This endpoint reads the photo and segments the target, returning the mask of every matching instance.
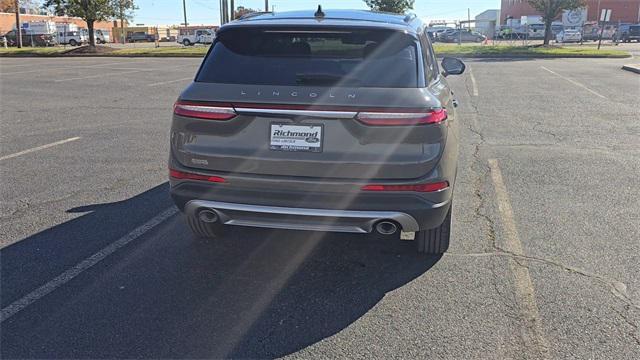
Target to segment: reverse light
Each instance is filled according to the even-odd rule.
[[[169,169],[169,173],[170,177],[174,179],[187,180],[197,180],[210,182],[217,183],[225,183],[226,181],[224,178],[216,176],[212,176],[196,174],[192,173],[184,172],[172,169]]]
[[[435,109],[431,110],[412,112],[389,112],[383,111],[359,112],[356,117],[359,121],[367,125],[378,126],[405,126],[410,125],[437,124],[447,119],[447,113],[446,109]]]
[[[225,106],[225,104],[206,104],[182,101],[177,101],[174,105],[174,114],[187,117],[202,119],[223,121],[233,119],[237,114],[232,106]]]
[[[371,184],[363,186],[360,190],[367,191],[402,191],[425,192],[434,192],[443,190],[448,188],[450,184],[446,181],[441,182],[429,183],[424,184],[406,185],[389,185]]]

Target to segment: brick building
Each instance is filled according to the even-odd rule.
[[[77,25],[81,28],[87,28],[86,22],[80,18],[74,17],[41,15],[21,14],[20,19],[21,23],[30,22],[52,21],[56,23],[72,23]],[[3,34],[15,28],[16,21],[15,17],[15,13],[0,13],[0,34]],[[106,21],[102,22],[94,22],[94,28],[97,29],[106,30],[111,34],[113,26],[112,22]]]
[[[616,23],[619,21],[623,23],[640,23],[640,0],[587,0],[587,21],[598,21],[599,17],[600,9],[612,9],[611,22]],[[504,25],[507,17],[512,17],[519,20],[521,16],[536,15],[541,15],[528,5],[527,0],[501,0],[501,21]]]

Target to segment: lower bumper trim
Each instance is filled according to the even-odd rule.
[[[206,209],[216,212],[222,224],[231,225],[283,229],[357,233],[371,233],[376,223],[383,220],[397,222],[403,232],[412,232],[419,231],[419,224],[412,216],[402,212],[392,211],[373,211],[339,210],[279,207],[231,203],[203,200],[190,200],[185,207],[185,213],[189,216],[196,216],[201,211]]]

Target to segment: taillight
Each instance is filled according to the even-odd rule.
[[[225,183],[226,181],[223,177],[203,175],[191,173],[179,171],[173,169],[169,169],[169,173],[170,177],[174,179],[187,180],[197,180],[218,183]]]
[[[213,105],[181,101],[177,101],[174,105],[174,114],[187,117],[211,120],[225,121],[233,118],[237,115],[232,106],[223,104],[221,105]]]
[[[443,190],[449,187],[449,183],[446,181],[441,182],[429,183],[424,184],[406,185],[387,185],[371,184],[363,186],[360,190],[367,191],[402,191],[425,192],[434,192]]]
[[[359,112],[355,118],[366,125],[379,126],[405,126],[410,125],[437,124],[447,119],[447,113],[446,109],[435,109],[416,112],[391,112],[383,111]]]

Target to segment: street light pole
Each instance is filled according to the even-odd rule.
[[[265,12],[269,12],[269,1],[267,0],[265,0]]]
[[[188,26],[187,18],[186,7],[186,0],[183,0],[183,7],[184,23],[185,27]]]
[[[17,47],[20,48],[22,47],[22,33],[20,23],[20,15],[19,0],[15,0],[14,4],[15,6],[16,26],[16,37]]]

